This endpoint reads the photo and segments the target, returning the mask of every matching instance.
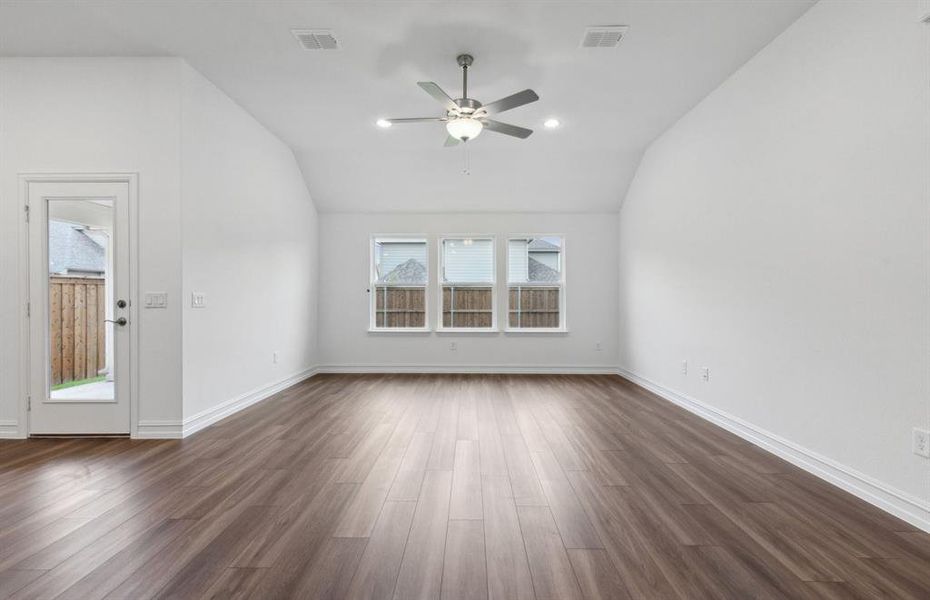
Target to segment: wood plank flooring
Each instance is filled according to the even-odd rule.
[[[320,375],[284,391],[183,441],[37,440],[0,442],[0,598],[39,599],[257,598],[488,599],[505,600],[771,598],[930,598],[930,536],[615,376]]]

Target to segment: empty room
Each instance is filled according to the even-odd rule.
[[[0,0],[0,599],[513,600],[930,599],[930,0]]]

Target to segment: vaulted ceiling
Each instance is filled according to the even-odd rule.
[[[449,1],[394,2],[220,1],[3,1],[0,5],[0,54],[10,56],[182,56],[293,148],[316,205],[323,211],[587,211],[617,211],[646,146],[811,6],[814,0],[688,0],[591,2]],[[417,81],[435,81],[456,98],[461,84],[455,56],[465,50],[476,57],[469,79],[469,94],[485,103],[528,87],[540,94],[539,102],[498,115],[501,120],[537,130],[526,141],[486,132],[468,145],[470,175],[463,174],[464,148],[443,148],[445,134],[440,124],[405,125],[383,130],[374,125],[379,117],[439,116],[442,107],[415,85]],[[617,49],[580,48],[584,28],[597,25],[628,25],[628,33]],[[301,28],[332,28],[342,48],[337,51],[303,51],[289,31]],[[558,117],[563,126],[549,131],[541,126],[546,117]]]

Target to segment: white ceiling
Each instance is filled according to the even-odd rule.
[[[811,6],[814,0],[687,0],[591,2],[441,1],[420,2],[196,1],[188,0],[134,2],[1,0],[0,11],[0,54],[25,56],[181,55],[294,149],[313,198],[322,211],[616,211],[647,145]],[[441,147],[446,135],[439,124],[403,125],[382,131],[373,124],[378,117],[439,116],[442,107],[415,85],[418,80],[435,81],[457,98],[461,79],[454,57],[465,50],[475,55],[468,94],[486,103],[525,88],[534,88],[542,100],[500,115],[498,119],[537,130],[525,141],[487,132],[469,144],[471,175],[462,175],[463,149]],[[583,49],[578,46],[586,25],[629,25],[628,37],[616,49]],[[289,32],[293,28],[333,29],[344,49],[333,52],[304,52]],[[557,130],[542,129],[543,120],[554,115],[565,124]]]

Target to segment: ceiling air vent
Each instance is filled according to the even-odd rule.
[[[331,30],[292,30],[293,34],[301,45],[306,50],[335,50],[339,49],[338,42]]]
[[[627,26],[603,26],[599,27],[588,27],[585,31],[580,47],[589,48],[612,48],[617,47],[625,35],[628,28]]]

